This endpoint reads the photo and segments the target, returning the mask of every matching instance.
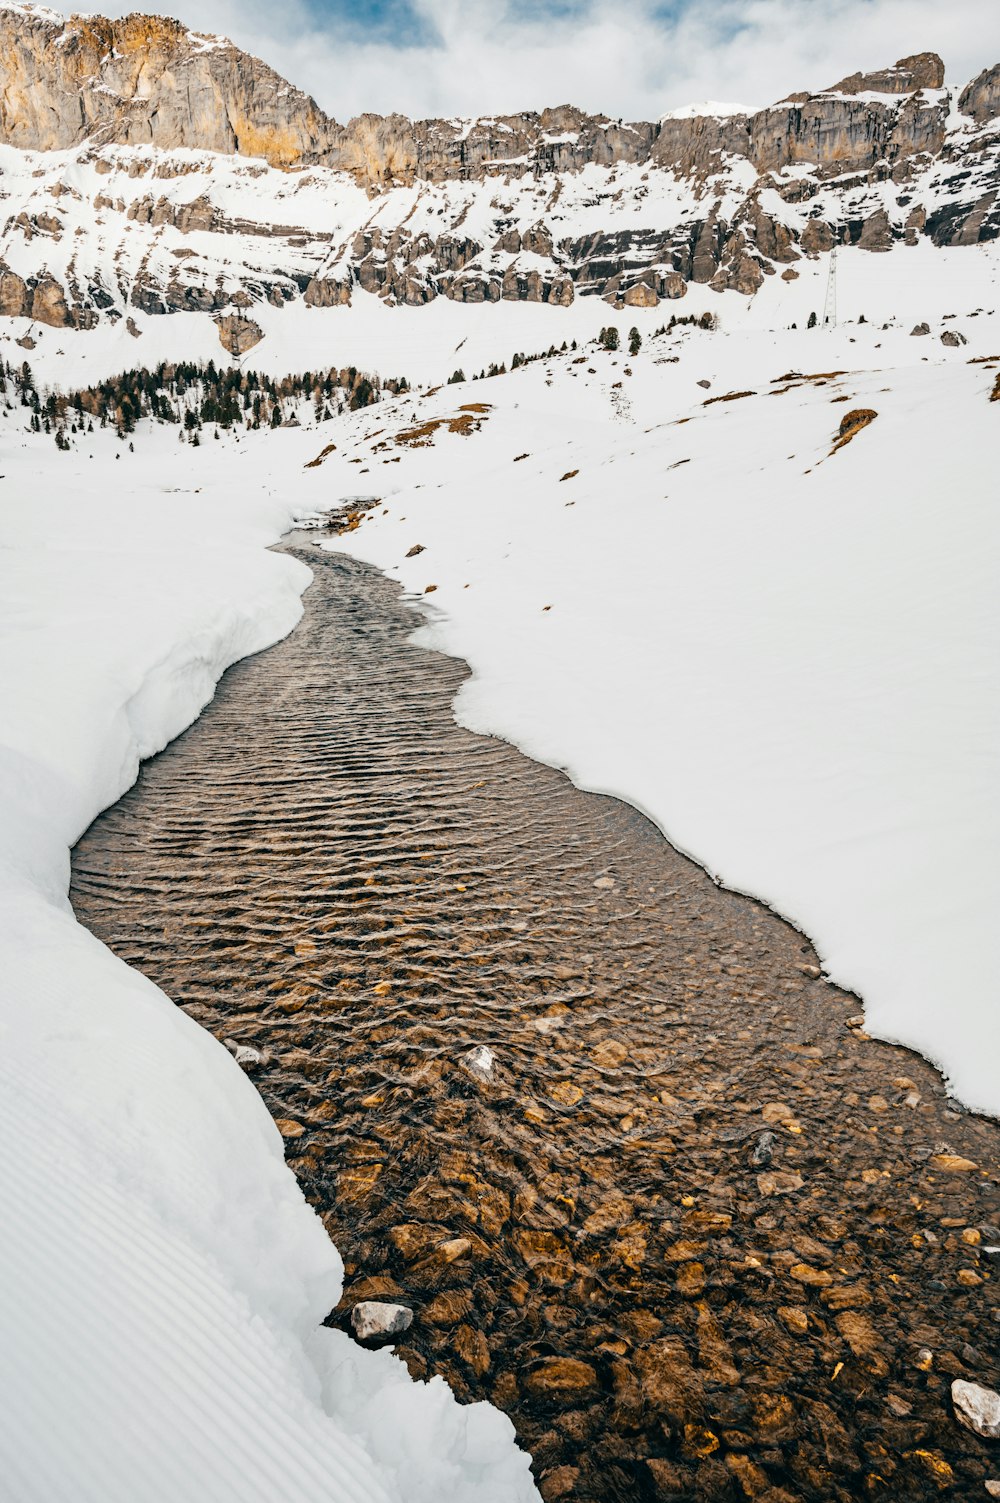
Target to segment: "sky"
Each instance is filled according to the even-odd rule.
[[[314,96],[325,111],[343,122],[360,112],[401,113],[417,118],[512,112],[566,103],[628,119],[654,118],[677,106],[705,99],[761,107],[794,90],[823,88],[850,72],[885,66],[914,51],[937,50],[946,61],[949,82],[960,84],[1000,59],[1000,4],[995,0],[681,0],[281,0],[151,0],[105,5],[93,2],[83,8],[114,15],[137,9],[169,11],[196,30],[225,34]]]

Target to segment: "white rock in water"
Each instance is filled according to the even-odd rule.
[[[240,1044],[234,1040],[226,1040],[226,1046],[234,1056],[237,1063],[242,1067],[248,1069],[260,1065],[263,1057],[260,1051],[251,1046]]]
[[[363,1301],[355,1305],[351,1313],[351,1322],[355,1335],[363,1341],[379,1336],[397,1335],[408,1329],[414,1319],[412,1310],[399,1304],[371,1301]]]
[[[961,1424],[982,1438],[995,1440],[1000,1439],[1000,1393],[965,1380],[957,1379],[952,1382],[951,1394],[956,1416]]]
[[[462,1062],[469,1071],[480,1078],[486,1080],[490,1079],[495,1061],[495,1053],[487,1046],[475,1046],[462,1057]]]

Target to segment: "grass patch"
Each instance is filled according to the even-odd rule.
[[[334,443],[330,443],[311,461],[307,462],[303,468],[312,468],[319,467],[322,463],[331,453],[335,452],[337,447]]]
[[[442,428],[451,433],[467,436],[481,428],[483,416],[490,410],[490,405],[485,403],[472,403],[463,405],[455,416],[430,419],[411,428],[400,431],[393,440],[396,445],[414,448],[431,446],[435,435]]]
[[[856,435],[875,420],[878,414],[874,409],[858,408],[845,414],[839,426],[836,439],[831,454],[835,452],[851,441]]]
[[[727,402],[755,396],[757,392],[751,391],[739,391],[716,396],[706,399],[702,405],[707,406],[722,402]]]

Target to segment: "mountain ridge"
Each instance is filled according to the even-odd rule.
[[[945,66],[935,52],[915,52],[876,72],[857,72],[818,93],[797,93],[752,114],[670,112],[656,122],[627,122],[565,106],[512,116],[412,122],[399,115],[362,115],[341,126],[272,69],[228,42],[155,15],[65,18],[39,7],[9,3],[0,9],[0,208],[0,315],[80,330],[140,313],[208,312],[241,351],[254,339],[252,307],[301,300],[311,309],[335,308],[366,292],[390,304],[421,305],[440,295],[464,303],[531,301],[565,305],[587,294],[635,308],[684,297],[693,282],[751,297],[771,275],[794,281],[797,263],[846,244],[877,253],[927,240],[938,246],[973,245],[1000,236],[1000,66],[985,70],[961,90],[944,87]]]

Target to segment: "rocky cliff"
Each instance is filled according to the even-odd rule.
[[[1000,235],[1000,67],[987,70],[957,95],[944,87],[944,66],[934,53],[918,53],[874,73],[855,73],[817,94],[798,93],[752,115],[694,116],[628,123],[565,106],[541,112],[457,122],[364,115],[342,126],[265,65],[227,42],[155,16],[63,18],[36,6],[0,6],[0,182],[0,314],[83,328],[130,314],[187,311],[243,320],[250,303],[302,300],[312,309],[336,306],[365,291],[390,302],[531,300],[565,304],[586,293],[633,305],[683,297],[691,281],[750,295],[777,272],[794,279],[795,262],[849,242],[874,253],[927,238],[940,245],[968,245]]]

